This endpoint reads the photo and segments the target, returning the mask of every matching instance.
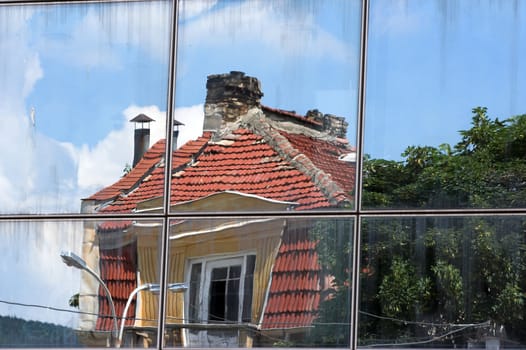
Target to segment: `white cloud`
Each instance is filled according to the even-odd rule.
[[[216,0],[203,0],[199,1],[191,0],[184,0],[179,2],[179,8],[180,14],[182,18],[189,19],[197,16],[209,10],[215,6],[219,2]]]
[[[156,106],[141,107],[135,106],[131,106],[124,110],[122,116],[123,120],[121,129],[111,131],[105,138],[99,141],[92,149],[85,145],[78,151],[79,166],[78,171],[78,186],[85,192],[90,192],[102,187],[110,185],[123,175],[123,170],[126,164],[131,164],[133,160],[133,151],[134,125],[128,121],[140,113],[144,113],[156,121],[151,123],[151,140],[156,140],[164,136],[164,130],[161,134],[161,130],[165,124],[165,112],[161,112]]]
[[[373,34],[380,35],[388,34],[391,35],[405,34],[413,32],[419,28],[421,24],[419,19],[419,15],[413,10],[409,9],[410,3],[406,0],[394,0],[396,1],[382,2],[376,2],[371,11],[369,27],[374,30]]]
[[[70,212],[79,210],[80,204],[76,186],[76,159],[68,149],[69,145],[62,144],[38,132],[31,123],[25,107],[25,101],[44,74],[39,56],[28,44],[28,24],[32,11],[27,7],[1,8],[0,23],[8,29],[0,31],[0,66],[0,130],[2,130],[0,168],[0,213]],[[80,249],[80,222],[17,222],[0,222],[0,272],[3,277],[0,300],[67,308],[67,302],[74,290],[78,290],[78,271],[57,269],[62,265],[58,254],[61,248]],[[0,314],[75,326],[75,315],[21,306],[11,306],[1,303]]]
[[[28,58],[27,63],[25,74],[24,76],[23,95],[25,98],[32,91],[37,81],[43,77],[43,71],[41,67],[39,58],[38,54],[34,54]]]
[[[199,104],[194,106],[177,108],[174,114],[174,119],[184,124],[184,125],[180,127],[180,133],[178,139],[178,147],[182,146],[185,143],[190,140],[193,140],[197,138],[202,135],[204,114],[203,104]]]
[[[87,9],[80,21],[73,15],[69,16],[75,21],[69,35],[49,35],[45,32],[38,40],[40,49],[55,59],[68,64],[90,68],[101,67],[116,69],[122,69],[122,58],[123,50],[133,47],[139,48],[141,53],[154,58],[163,63],[167,63],[169,43],[169,27],[170,9],[169,2],[154,1],[156,2],[147,2],[85,5]]]
[[[82,192],[93,192],[105,186],[111,185],[123,174],[123,170],[126,164],[131,164],[133,157],[134,143],[133,145],[134,125],[129,120],[142,113],[155,120],[150,125],[150,146],[159,140],[165,138],[166,130],[166,113],[155,106],[139,106],[133,105],[126,108],[122,114],[123,119],[122,128],[111,132],[92,149],[84,145],[78,152],[78,185]],[[183,123],[180,129],[178,141],[179,146],[188,141],[197,138],[202,134],[203,114],[203,105],[179,108],[175,112],[175,119]]]
[[[0,198],[0,211],[6,213],[48,212],[71,211],[79,207],[79,203],[72,202],[71,193],[75,189],[74,182],[76,162],[60,143],[38,132],[30,121],[30,117],[25,109],[25,101],[44,74],[38,54],[29,46],[28,21],[31,17],[28,11],[11,12],[3,8],[0,15],[10,29],[7,33],[1,33],[0,52],[10,52],[0,57],[0,90],[2,94],[0,105],[0,130],[3,130],[3,136],[0,140],[0,149],[3,150],[0,159],[0,186],[4,193]]]
[[[209,12],[188,23],[180,29],[180,39],[184,45],[192,46],[197,45],[219,48],[234,45],[238,49],[247,44],[253,45],[257,44],[260,50],[265,53],[278,52],[281,58],[285,55],[296,57],[309,57],[314,58],[329,57],[336,60],[343,61],[351,59],[354,54],[353,49],[346,43],[340,40],[317,24],[312,12],[296,11],[299,9],[293,6],[287,7],[284,2],[256,1],[246,1],[228,6],[216,11]]]
[[[29,47],[26,43],[28,38],[28,31],[26,25],[31,16],[30,12],[18,11],[14,11],[8,7],[0,10],[0,23],[2,23],[2,30],[0,30],[0,60],[0,112],[4,118],[7,113],[11,117],[15,114],[23,112],[23,100],[29,93],[38,79],[42,78],[42,71],[40,67],[39,58]]]

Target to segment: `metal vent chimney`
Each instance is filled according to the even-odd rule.
[[[172,151],[174,151],[177,149],[177,145],[179,133],[179,127],[184,125],[184,124],[174,119],[173,135],[172,140]]]
[[[150,139],[150,122],[155,120],[141,113],[134,118],[129,121],[135,123],[134,142],[134,152],[133,167],[135,167],[149,147]]]

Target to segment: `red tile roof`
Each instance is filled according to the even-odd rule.
[[[334,181],[348,194],[353,192],[355,180],[355,168],[354,163],[346,162],[339,159],[341,156],[355,151],[354,149],[350,149],[347,144],[336,141],[331,142],[318,140],[311,137],[300,134],[294,134],[282,132],[282,135],[286,137],[293,147],[303,154],[315,164],[320,169],[329,174]]]
[[[110,213],[114,212],[119,213],[123,213],[132,211],[136,208],[138,203],[142,201],[162,196],[164,189],[164,164],[159,157],[156,167],[151,167],[143,172],[141,185],[135,188],[127,194],[123,194],[109,205],[100,210],[101,212]],[[191,163],[193,159],[197,158],[210,139],[211,133],[204,133],[201,137],[196,140],[188,142],[176,151],[172,155],[173,172],[177,173],[179,169],[184,169],[187,165]],[[165,144],[164,139],[156,144]],[[139,166],[142,160],[136,165]]]
[[[289,227],[283,237],[272,274],[272,281],[261,325],[261,329],[276,329],[305,327],[310,326],[316,317],[320,299],[321,291],[320,287],[321,269],[317,259],[316,244],[309,236],[307,227],[294,229]]]
[[[136,287],[136,267],[137,261],[136,252],[137,250],[136,243],[132,243],[123,247],[115,249],[100,249],[100,277],[105,281],[113,299],[116,315],[118,319],[117,324],[120,328],[120,319],[122,315],[129,296]],[[104,290],[101,286],[99,289],[99,315],[105,315],[97,319],[96,330],[111,330],[113,327],[113,319],[111,310]],[[130,306],[127,315],[126,325],[132,325],[133,321],[135,306],[135,299]]]
[[[263,124],[255,124],[233,130],[219,137],[206,132],[199,138],[184,145],[172,154],[173,168],[171,182],[171,204],[198,199],[211,194],[227,190],[256,195],[270,199],[298,203],[296,210],[306,210],[348,206],[351,202],[354,183],[354,164],[338,160],[339,156],[353,151],[346,143],[334,138],[320,139],[273,129]],[[283,238],[272,274],[272,280],[261,327],[265,329],[305,327],[310,325],[315,318],[320,301],[320,273],[315,245],[304,231],[288,230]],[[87,199],[102,201],[112,200],[99,211],[108,213],[122,213],[134,211],[141,201],[162,197],[164,182],[164,143],[162,139],[154,145],[132,171],[114,184],[96,193]],[[121,297],[129,295],[135,287],[136,259],[129,254],[121,260],[111,260],[112,253],[121,256],[122,252],[101,250],[101,269],[112,293],[116,295],[116,307],[121,312],[125,302]],[[122,223],[108,222],[98,227],[101,232],[122,228]],[[111,320],[100,318],[96,329],[111,329]],[[291,113],[264,107],[269,111],[306,119]],[[107,305],[104,297],[100,299],[102,312]]]
[[[89,200],[104,201],[113,199],[137,186],[144,177],[157,165],[164,155],[165,149],[165,140],[160,140],[155,144],[145,153],[143,157],[129,173],[122,177],[116,182],[114,184],[104,188],[86,199]]]
[[[305,124],[309,124],[320,128],[324,125],[320,122],[315,120],[298,114],[294,111],[289,111],[266,106],[261,106],[262,110],[291,118],[295,119],[297,121],[301,122]]]
[[[239,129],[234,131],[220,142],[212,142],[209,134],[187,144],[174,153],[174,168],[171,187],[171,204],[200,198],[218,192],[229,190],[262,196],[270,199],[297,202],[299,210],[326,208],[332,205],[314,181],[281,157],[262,137],[246,129]],[[105,212],[128,212],[134,210],[139,202],[163,195],[164,175],[164,167],[160,166],[152,171],[143,181],[139,187],[127,195],[123,195],[101,211]],[[300,142],[306,142],[305,137],[288,134],[289,138],[311,153],[321,169],[333,170],[343,188],[352,189],[354,168],[347,163],[337,160],[338,153],[332,161],[323,160],[324,151],[336,152],[337,147],[325,141],[317,141],[318,150],[309,150]],[[340,191],[335,198],[341,203],[349,199],[349,195]],[[330,181],[328,175],[326,181]]]
[[[196,162],[183,172],[174,175],[172,182],[172,203],[196,199],[217,192],[228,190],[251,194],[271,199],[299,203],[298,209],[311,209],[330,206],[328,201],[310,179],[281,158],[275,150],[265,142],[262,137],[246,129],[239,129],[234,131],[221,142],[210,142]]]

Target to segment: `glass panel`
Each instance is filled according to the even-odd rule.
[[[364,208],[459,208],[526,207],[526,163],[524,159],[526,122],[526,80],[518,78],[526,75],[526,64],[522,58],[526,53],[526,28],[521,21],[526,17],[526,3],[519,1],[496,0],[492,1],[405,0],[395,1],[371,0],[367,72],[367,100],[365,141]]]
[[[241,266],[231,266],[229,269],[229,278],[232,279],[239,279],[239,278],[241,274]]]
[[[175,110],[178,149],[174,154],[174,175],[172,179],[172,211],[263,211],[308,210],[332,208],[348,209],[353,207],[355,160],[356,156],[355,141],[360,15],[360,1],[356,0],[284,0],[273,1],[263,0],[179,0],[179,20]],[[244,196],[250,195],[277,202],[241,202],[233,198],[221,198],[218,204],[205,207],[186,201],[195,201],[225,191],[235,191]]]
[[[232,276],[231,272],[230,280],[229,278],[227,289],[226,304],[227,307],[226,320],[231,321],[239,322],[239,317],[238,317],[240,306],[239,300],[240,298],[240,282],[239,277]],[[235,267],[231,267],[230,271],[233,272],[237,269]]]
[[[199,302],[193,302],[192,306],[200,309],[196,311],[189,309],[190,299],[195,300],[194,292],[169,295],[167,310],[166,327],[172,341],[169,346],[202,347],[261,347],[284,346],[296,347],[313,346],[322,347],[349,346],[350,336],[351,265],[352,257],[351,253],[353,220],[341,218],[294,219],[274,217],[240,218],[223,217],[215,219],[189,219],[173,221],[170,227],[168,277],[170,281],[182,282],[191,280],[195,273],[196,260],[202,265],[203,281],[210,280],[213,272],[223,268],[230,270],[229,280],[214,281],[209,288],[201,291]],[[209,305],[214,289],[222,300]],[[211,317],[216,305],[224,318]],[[232,272],[240,262],[243,266],[235,276]],[[235,304],[235,312],[228,308]]]
[[[160,222],[150,221],[133,222],[112,220],[103,222],[87,221],[0,221],[0,270],[3,280],[0,290],[0,347],[94,347],[115,346],[122,339],[123,346],[155,344],[157,333],[158,298],[154,295],[155,285],[144,287],[146,283],[158,284],[157,250],[161,229]],[[136,227],[149,227],[138,234]],[[127,315],[126,320],[122,325],[123,315]]]
[[[243,296],[242,322],[251,322],[251,312],[253,290],[254,280],[254,275],[255,263],[256,255],[248,255],[247,258],[245,277],[244,281]]]
[[[201,275],[202,263],[193,264],[191,270],[189,288],[189,297],[188,306],[189,304],[188,313],[188,322],[194,322],[198,321],[199,313],[198,314],[199,306],[199,300],[201,280]]]
[[[96,206],[131,190],[135,182],[151,172],[152,159],[135,168],[134,161],[140,162],[143,151],[165,137],[165,130],[168,62],[170,1],[135,2],[8,6],[0,6],[0,87],[1,100],[0,107],[0,154],[0,214],[38,213],[74,213],[90,211]],[[164,146],[158,143],[158,148],[149,154],[149,158],[158,158]],[[92,203],[80,206],[80,198],[88,198]],[[156,174],[157,183],[162,187],[163,177]],[[129,122],[140,115],[139,122]],[[150,123],[144,116],[156,120]],[[127,181],[119,181],[127,174]]]
[[[360,273],[359,344],[368,347],[401,347],[482,348],[491,349],[524,347],[526,343],[524,316],[526,312],[524,297],[526,289],[526,239],[524,233],[526,225],[526,216],[516,217],[366,218],[363,222]]]
[[[228,272],[228,268],[217,268],[212,270],[212,278],[211,276],[212,281],[219,280],[224,280],[227,278]]]

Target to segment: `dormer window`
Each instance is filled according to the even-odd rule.
[[[189,275],[190,285],[186,312],[188,323],[196,324],[196,327],[190,327],[186,334],[188,345],[195,346],[239,346],[239,330],[235,327],[223,328],[221,324],[239,324],[251,322],[251,313],[253,286],[253,279],[256,255],[248,254],[241,256],[191,260]],[[206,330],[200,329],[199,325],[207,325]],[[212,326],[217,325],[217,330]]]

